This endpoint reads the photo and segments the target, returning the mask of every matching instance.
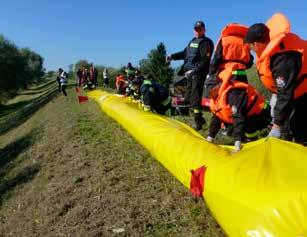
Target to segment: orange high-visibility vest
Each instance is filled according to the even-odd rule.
[[[224,122],[230,124],[234,124],[233,116],[233,112],[231,106],[229,105],[227,97],[229,92],[234,89],[241,89],[246,90],[247,94],[248,100],[246,111],[247,111],[247,116],[251,116],[256,115],[261,113],[264,108],[266,103],[264,97],[252,86],[242,82],[236,81],[231,82],[222,84],[219,90],[218,97],[210,100],[210,106],[211,112]]]
[[[248,45],[243,42],[248,30],[247,26],[236,24],[228,24],[222,31],[221,37],[220,42],[221,40],[223,51],[223,59],[224,63],[220,66],[220,70],[218,74],[218,78],[221,79],[222,83],[218,90],[217,97],[210,99],[210,108],[212,113],[226,123],[233,124],[233,114],[231,106],[228,103],[227,98],[228,92],[234,89],[241,89],[246,90],[248,98],[247,112],[247,116],[250,116],[258,114],[263,110],[265,103],[265,98],[255,90],[256,89],[246,83],[235,81],[229,81],[234,72],[238,70],[245,73],[246,66],[250,60],[250,50]]]

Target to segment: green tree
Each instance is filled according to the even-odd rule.
[[[174,72],[172,68],[170,67],[169,63],[167,63],[165,59],[166,57],[166,48],[164,44],[163,43],[159,43],[157,47],[150,52],[147,59],[143,59],[139,62],[140,66],[140,70],[146,75],[150,75],[162,85],[167,88],[169,88],[169,86],[172,81],[173,76]]]
[[[77,61],[74,66],[75,71],[77,71],[77,70],[82,68],[83,65],[85,67],[88,68],[90,67],[90,62],[86,61],[88,60],[80,59],[82,60]]]
[[[24,82],[26,85],[27,86],[36,82],[39,82],[44,74],[44,70],[43,65],[44,60],[40,55],[28,48],[23,48],[21,49],[20,50],[20,54],[26,63],[25,71],[27,76]]]
[[[24,88],[40,80],[44,74],[43,59],[40,55],[33,51],[27,48],[20,49],[13,43],[5,38],[4,36],[0,35],[0,95],[0,103],[13,96],[14,96],[19,89]]]

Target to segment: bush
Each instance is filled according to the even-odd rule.
[[[148,59],[142,59],[140,62],[140,70],[146,75],[151,75],[155,79],[162,85],[167,88],[168,88],[172,81],[174,71],[170,66],[170,64],[166,62],[166,49],[164,43],[159,43],[161,44],[158,44],[157,48],[152,50],[151,51],[148,55]]]
[[[44,74],[43,62],[43,58],[38,54],[34,52],[27,48],[19,49],[16,45],[5,38],[4,36],[0,35],[0,95],[0,104],[16,94],[19,89],[25,89],[30,85],[37,82],[41,79]]]

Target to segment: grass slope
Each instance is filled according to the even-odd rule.
[[[219,226],[211,216],[203,201],[193,199],[188,191],[169,173],[142,147],[114,121],[102,113],[96,104],[91,101],[85,104],[78,105],[74,90],[68,90],[69,96],[64,98],[61,94],[36,112],[22,124],[7,132],[0,135],[0,236],[204,236],[211,237],[224,236]]]

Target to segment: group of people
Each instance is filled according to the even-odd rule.
[[[234,138],[236,151],[240,150],[244,141],[258,138],[260,129],[270,128],[269,137],[275,137],[307,145],[307,127],[305,123],[307,119],[307,58],[306,54],[307,48],[307,42],[290,31],[290,25],[286,17],[281,14],[275,14],[266,24],[258,23],[249,27],[239,24],[228,24],[222,31],[214,51],[214,45],[211,39],[205,36],[206,29],[203,21],[197,21],[194,26],[195,37],[190,41],[184,50],[167,56],[166,60],[170,62],[174,60],[185,60],[178,75],[183,75],[187,80],[187,86],[185,101],[189,105],[193,112],[196,130],[201,130],[206,121],[203,116],[201,103],[203,96],[210,100],[210,110],[212,114],[207,141],[213,142],[217,134],[222,127],[231,127],[231,134]],[[151,110],[161,114],[166,114],[171,108],[171,98],[168,91],[149,76],[145,79],[129,64],[126,71],[126,75],[118,75],[116,81],[117,93],[131,95],[137,99],[141,99],[145,110]],[[272,97],[270,102],[252,86],[248,83],[247,70],[254,65],[254,58],[251,54],[252,50],[256,56],[256,66],[262,83],[267,90],[271,92]]]
[[[92,63],[89,68],[89,69],[84,66],[83,66],[77,70],[77,80],[76,84],[80,87],[82,86],[85,89],[95,89],[98,85],[98,71],[94,66]],[[103,75],[103,87],[109,87],[109,77],[107,69],[108,68],[104,68]]]
[[[118,94],[126,95],[134,100],[139,102],[145,111],[151,111],[156,113],[161,114],[171,115],[173,110],[171,102],[173,101],[168,90],[161,85],[154,79],[152,75],[147,75],[146,79],[142,74],[141,71],[133,67],[129,62],[125,70],[126,75],[122,74],[118,74],[116,77],[116,89]]]
[[[188,90],[186,98],[194,110],[196,129],[200,129],[205,122],[201,114],[200,107],[204,88],[204,93],[210,100],[210,110],[213,115],[210,123],[207,141],[212,142],[223,124],[232,126],[236,150],[240,150],[244,140],[257,137],[257,131],[272,124],[271,129],[268,136],[289,140],[304,144],[307,142],[307,128],[304,123],[307,118],[305,111],[307,107],[307,61],[306,56],[307,42],[290,31],[290,25],[286,17],[281,14],[275,14],[266,24],[260,23],[255,24],[250,27],[238,24],[229,24],[223,29],[213,55],[213,42],[205,36],[205,26],[203,22],[197,22],[194,28],[195,36],[184,51],[168,56],[168,60],[184,60],[182,72],[188,80]],[[253,65],[253,58],[251,51],[255,53],[257,58],[256,65],[261,80],[266,89],[272,93],[271,103],[267,102],[264,97],[252,86],[248,84],[246,70]]]

